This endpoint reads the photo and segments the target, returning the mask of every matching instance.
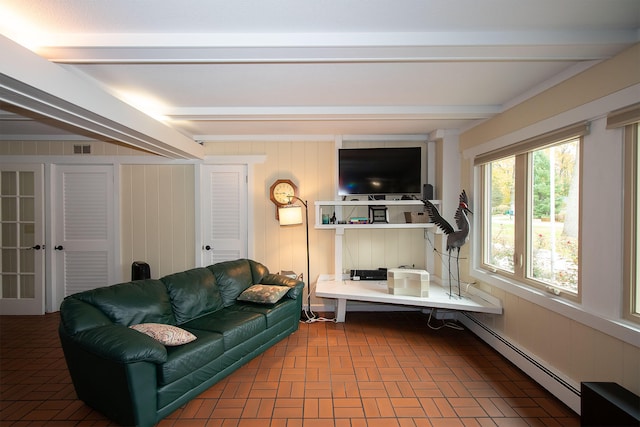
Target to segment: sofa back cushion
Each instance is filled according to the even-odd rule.
[[[222,296],[224,306],[227,307],[232,305],[236,302],[236,298],[246,289],[255,283],[259,283],[261,276],[256,280],[254,277],[254,271],[258,277],[261,273],[259,268],[255,265],[256,263],[247,259],[239,259],[237,260],[221,262],[207,267],[214,274]]]
[[[168,294],[165,286],[160,280],[146,279],[94,289],[75,294],[70,297],[90,304],[98,309],[114,323],[127,326],[140,323],[153,323],[176,324]]]
[[[159,279],[165,284],[169,294],[175,317],[178,325],[200,316],[223,308],[223,300],[215,276],[209,269],[203,267],[189,270],[169,275]]]
[[[267,275],[269,275],[269,271],[267,267],[260,263],[256,261],[252,260],[248,260],[251,269],[252,275],[253,283],[256,284],[262,283],[263,278]]]

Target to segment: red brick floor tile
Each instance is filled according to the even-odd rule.
[[[445,330],[433,331],[426,326],[426,320],[421,313],[399,312],[395,313],[350,313],[345,324],[325,323],[301,324],[298,330],[166,417],[156,427],[446,427],[450,426],[483,427],[556,426],[579,427],[579,417],[571,410],[468,331]],[[58,312],[42,316],[0,316],[0,426],[8,427],[111,427],[115,424],[77,399],[57,336]]]

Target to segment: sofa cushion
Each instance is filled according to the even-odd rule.
[[[253,283],[261,283],[263,277],[269,274],[269,270],[266,266],[256,261],[252,260],[248,260],[251,270],[253,281]]]
[[[240,302],[228,308],[232,310],[250,312],[259,313],[265,316],[267,323],[267,328],[271,328],[278,323],[284,320],[294,318],[300,314],[296,301],[289,298],[283,298],[275,304],[260,304]]]
[[[201,315],[223,308],[223,301],[215,276],[209,269],[202,267],[168,275],[160,279],[166,286],[168,291],[176,320],[179,325]]]
[[[159,280],[149,279],[123,283],[82,292],[71,296],[71,297],[85,302],[94,306],[100,310],[114,323],[126,326],[142,323],[151,323],[176,324],[166,286]]]
[[[152,323],[145,323],[141,324],[133,325],[130,328],[147,335],[166,346],[176,346],[185,344],[195,340],[196,336],[185,330],[171,325]]]
[[[248,259],[239,259],[237,260],[221,262],[207,267],[214,274],[221,293],[224,306],[228,307],[234,304],[238,296],[246,289],[255,283],[253,280],[252,270]]]
[[[274,304],[282,298],[289,290],[289,288],[285,286],[269,285],[257,284],[251,286],[243,291],[238,297],[237,300],[263,304]]]
[[[167,347],[167,361],[158,366],[158,381],[160,385],[165,385],[173,382],[183,377],[191,374],[195,371],[223,354],[224,350],[224,344],[222,335],[218,333],[208,331],[189,329],[190,332],[198,338],[195,341],[181,346],[173,347]]]
[[[295,279],[289,277],[276,274],[265,274],[262,278],[260,282],[261,284],[265,284],[283,286],[287,286],[289,290],[286,296],[292,299],[296,299],[302,295],[303,290],[304,286],[297,286],[302,283]]]
[[[190,330],[194,329],[215,332],[222,334],[224,339],[224,347],[226,351],[251,338],[257,335],[266,329],[266,320],[265,316],[257,312],[245,311],[237,311],[232,308],[226,308],[198,318],[186,323],[181,326]]]

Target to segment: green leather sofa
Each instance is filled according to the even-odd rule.
[[[265,266],[253,260],[238,259],[169,275],[158,280],[150,279],[129,282],[82,292],[66,297],[61,305],[59,334],[67,365],[78,397],[88,405],[122,425],[147,427],[153,425],[267,349],[297,330],[302,307],[303,282],[269,272]],[[149,323],[175,326],[194,335],[197,339],[186,344],[165,346],[154,338],[129,327]],[[279,289],[286,294],[276,303],[261,303],[241,301],[237,297],[254,284],[287,286]]]

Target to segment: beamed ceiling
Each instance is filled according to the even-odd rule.
[[[200,142],[281,135],[427,135],[436,130],[466,129],[640,41],[640,0],[320,0],[173,1],[129,0],[0,0],[0,132],[2,140],[33,140],[82,136],[117,141],[170,157],[202,157]]]

